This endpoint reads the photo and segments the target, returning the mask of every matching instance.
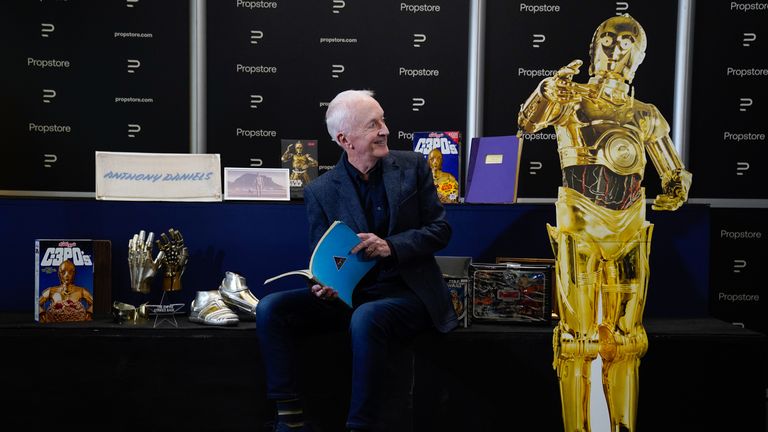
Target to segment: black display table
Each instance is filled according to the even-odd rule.
[[[112,323],[107,318],[85,323],[39,325],[25,315],[0,313],[0,334],[3,350],[0,363],[5,378],[0,398],[6,430],[33,430],[74,426],[77,430],[260,431],[272,418],[272,407],[264,398],[264,381],[254,322],[241,322],[237,327],[219,328],[190,323],[183,315],[177,318],[178,328],[165,321],[157,328]],[[419,338],[395,371],[388,413],[392,431],[432,431],[561,430],[559,397],[551,352],[552,326],[475,325],[443,335],[429,334]],[[714,319],[646,319],[650,348],[642,361],[638,429],[642,431],[685,430],[766,430],[766,386],[768,336]],[[348,358],[344,335],[329,335],[308,341],[306,363],[302,369],[308,379],[308,412],[324,432],[342,431],[348,396]]]

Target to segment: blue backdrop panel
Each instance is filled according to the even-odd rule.
[[[286,278],[263,286],[265,279],[283,272],[306,267],[310,256],[305,209],[302,204],[226,203],[140,203],[76,200],[43,200],[1,199],[0,204],[0,237],[6,240],[4,263],[9,270],[0,302],[0,311],[28,312],[33,320],[34,278],[34,239],[39,238],[90,238],[112,240],[112,299],[134,304],[159,301],[161,293],[157,279],[149,296],[130,291],[127,258],[127,241],[141,229],[159,234],[174,228],[181,232],[190,251],[189,266],[182,279],[183,289],[172,297],[172,301],[190,303],[196,291],[216,289],[227,271],[241,273],[256,296],[261,297],[271,291],[297,287],[303,284],[300,278]],[[709,264],[709,206],[688,205],[673,213],[649,212],[649,218],[655,225],[651,257],[651,277],[646,316],[706,316],[709,280],[705,270]],[[497,257],[552,257],[545,223],[554,223],[554,206],[550,204],[532,205],[451,205],[446,208],[454,232],[451,242],[440,254],[470,256],[476,261],[493,261]]]

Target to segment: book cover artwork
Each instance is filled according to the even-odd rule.
[[[37,239],[35,245],[35,320],[42,323],[51,322],[65,322],[88,321],[92,320],[93,311],[94,275],[93,240],[61,240]]]
[[[522,151],[522,141],[515,135],[503,136],[473,138],[471,142],[465,196],[465,203],[516,203],[517,196],[519,167]]]
[[[286,139],[282,139],[281,142],[282,153],[281,160],[283,168],[289,168],[290,194],[292,198],[303,198],[303,188],[318,176],[318,140]]]
[[[470,279],[467,277],[457,277],[447,276],[443,275],[448,289],[450,298],[460,326],[466,329],[469,325],[469,318],[467,312],[468,307],[467,300],[467,296]]]
[[[413,150],[426,158],[432,171],[434,181],[440,201],[444,203],[459,203],[461,178],[460,173],[461,143],[461,134],[457,131],[429,131],[425,132],[413,132]]]
[[[268,279],[263,283],[266,284],[283,277],[291,275],[299,275],[319,283],[324,286],[333,287],[338,293],[339,298],[351,307],[352,303],[352,294],[357,284],[375,264],[377,260],[364,258],[362,252],[354,254],[349,252],[361,241],[355,232],[347,225],[339,221],[335,221],[328,229],[318,242],[310,258],[309,268],[287,272]]]
[[[470,323],[468,298],[470,285],[469,270],[472,258],[468,256],[436,256],[435,258],[440,268],[447,287],[450,298],[460,326],[467,328]]]

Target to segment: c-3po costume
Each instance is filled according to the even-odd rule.
[[[554,365],[559,378],[563,419],[566,432],[590,431],[589,406],[591,363],[599,353],[603,361],[602,380],[611,422],[611,431],[634,431],[636,423],[639,361],[647,350],[648,340],[642,323],[649,273],[650,242],[653,225],[645,220],[644,190],[641,186],[647,152],[660,175],[663,192],[654,199],[653,210],[676,210],[686,201],[692,175],[684,169],[669,136],[669,126],[655,106],[635,100],[629,85],[645,55],[646,35],[640,24],[628,15],[607,19],[595,30],[590,51],[589,83],[581,84],[571,81],[583,62],[576,60],[542,82],[521,108],[517,122],[522,130],[531,133],[552,125],[556,129],[563,181],[556,204],[557,227],[547,226],[557,263],[556,282],[560,320],[553,337]],[[602,300],[602,321],[598,324],[598,295]]]

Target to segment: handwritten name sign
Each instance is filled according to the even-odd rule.
[[[96,198],[102,200],[151,201],[222,201],[220,154],[181,154],[159,153],[102,152],[96,151]]]

